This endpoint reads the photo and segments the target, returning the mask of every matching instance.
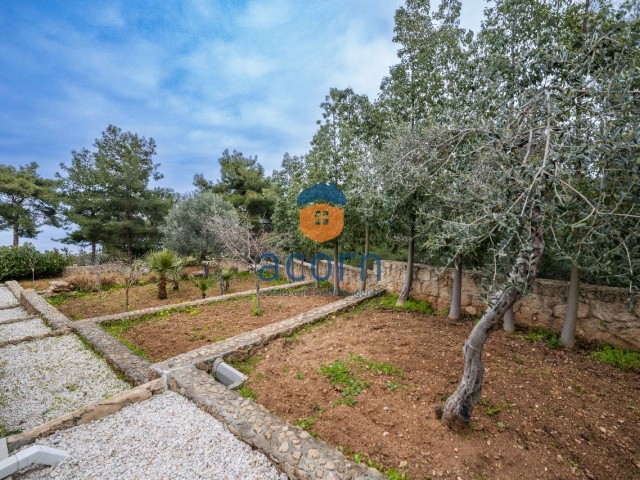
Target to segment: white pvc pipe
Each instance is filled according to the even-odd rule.
[[[1,461],[0,462],[0,479],[3,479],[29,466],[36,464],[41,464],[50,466],[56,464],[70,456],[66,451],[61,450],[39,445],[34,445],[26,449],[16,453]]]

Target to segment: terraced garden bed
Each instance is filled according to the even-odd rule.
[[[125,312],[125,300],[126,292],[124,288],[117,286],[102,292],[79,292],[49,296],[48,301],[72,320],[77,320]],[[180,281],[179,290],[173,290],[170,283],[167,288],[168,298],[163,300],[157,299],[157,285],[152,276],[147,276],[141,284],[131,287],[129,294],[129,311],[159,306],[176,304],[201,298],[201,292],[191,281],[184,279]],[[229,288],[225,293],[233,293],[255,289],[255,281],[253,276],[247,272],[237,275],[229,281]],[[220,291],[217,282],[207,292],[208,297],[220,295]],[[261,282],[263,288],[288,282],[282,278],[277,281]]]
[[[435,418],[434,410],[455,390],[462,372],[462,346],[473,325],[473,319],[451,321],[445,316],[430,314],[426,304],[414,303],[402,312],[392,308],[394,298],[386,296],[285,338],[278,338],[236,366],[250,376],[242,392],[276,414],[320,437],[356,460],[372,465],[396,479],[451,478],[475,479],[636,478],[640,475],[640,372],[632,354],[630,363],[619,362],[626,372],[597,360],[616,357],[586,349],[569,352],[555,348],[554,333],[524,330],[512,335],[499,331],[491,337],[485,349],[485,382],[481,400],[474,410],[471,429],[461,435],[451,431]]]
[[[276,295],[265,292],[261,296],[261,315],[256,315],[255,295],[242,296],[204,305],[165,310],[157,313],[137,318],[119,320],[101,325],[105,330],[120,340],[135,353],[152,362],[158,362],[215,342],[280,321],[311,309],[334,301],[339,298],[331,295],[304,295],[306,287],[291,292],[283,291]]]

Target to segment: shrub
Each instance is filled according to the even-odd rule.
[[[89,292],[90,291],[98,291],[98,278],[96,273],[92,271],[82,271],[65,277],[65,281],[69,283],[76,290]],[[115,272],[106,271],[101,274],[101,289],[104,290],[123,284],[123,279]]]
[[[47,278],[59,276],[67,265],[67,258],[56,250],[43,252],[38,252],[30,243],[25,243],[24,245],[16,247],[0,247],[0,281],[9,280],[30,279],[32,275],[31,265],[35,266],[35,278]]]

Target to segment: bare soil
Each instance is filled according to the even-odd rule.
[[[289,296],[264,294],[261,298],[261,315],[255,315],[255,295],[190,308],[163,316],[155,316],[138,323],[127,320],[126,324],[132,326],[119,334],[135,348],[145,352],[147,358],[153,362],[158,362],[195,349],[199,347],[280,321],[311,309],[338,300],[334,296]]]
[[[72,320],[76,320],[101,316],[125,312],[125,300],[126,292],[124,288],[117,287],[106,291],[88,293],[82,292],[54,297],[50,300],[58,309]],[[163,300],[157,298],[158,287],[156,281],[153,277],[145,279],[152,282],[142,285],[134,285],[129,292],[129,311],[174,304],[195,300],[202,298],[200,290],[189,280],[181,280],[179,290],[173,290],[171,282],[168,282],[167,287],[168,298]],[[250,275],[240,275],[230,280],[228,290],[224,293],[232,293],[253,290],[255,289],[255,278]],[[207,291],[207,297],[220,296],[220,290],[217,283]],[[273,282],[261,282],[261,287],[274,286]]]
[[[640,479],[640,375],[602,364],[583,352],[552,350],[544,342],[527,340],[522,335],[494,332],[483,351],[486,370],[481,400],[474,410],[471,429],[461,434],[453,432],[435,418],[434,410],[454,391],[463,372],[462,346],[473,325],[471,320],[453,322],[446,317],[376,308],[352,311],[293,337],[277,339],[257,354],[258,363],[250,376],[248,388],[255,393],[257,401],[272,412],[304,428],[361,461],[376,464],[384,471],[394,468],[411,479],[438,478],[465,479]],[[320,370],[322,366],[341,360],[364,381],[369,383],[350,406],[341,403],[345,398]],[[384,362],[402,370],[402,375],[379,373],[352,359],[359,355],[368,361]]]

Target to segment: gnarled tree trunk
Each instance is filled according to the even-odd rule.
[[[544,242],[541,220],[539,212],[533,216],[538,221],[526,228],[526,233],[531,242],[529,248],[521,251],[511,272],[509,286],[497,293],[486,312],[473,329],[463,348],[464,360],[464,372],[460,383],[455,392],[447,399],[444,409],[441,413],[443,421],[451,428],[458,430],[467,427],[472,415],[473,409],[480,397],[483,381],[484,368],[482,360],[482,350],[491,332],[497,326],[504,315],[522,295],[536,278],[539,261],[544,250]]]
[[[452,288],[451,301],[448,319],[456,320],[460,318],[461,310],[461,301],[462,279],[462,258],[460,254],[456,254],[454,261],[453,283]]]
[[[580,280],[580,272],[578,267],[574,265],[571,269],[570,283],[569,287],[567,303],[567,308],[560,338],[562,344],[566,347],[572,349],[575,345],[575,335],[577,320]]]

